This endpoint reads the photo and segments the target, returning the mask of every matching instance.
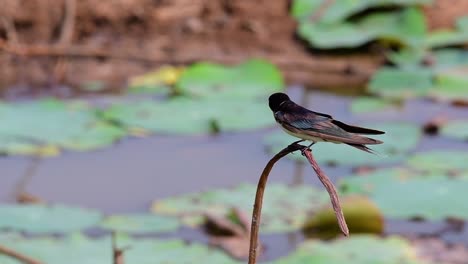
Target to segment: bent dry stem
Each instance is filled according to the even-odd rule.
[[[261,217],[261,213],[264,193],[267,181],[272,168],[276,162],[285,156],[295,151],[300,150],[303,156],[305,156],[330,195],[330,199],[337,218],[338,223],[342,232],[345,236],[349,236],[349,231],[342,210],[336,190],[333,184],[320,168],[314,158],[310,149],[307,147],[294,142],[275,155],[266,165],[260,177],[257,188],[251,223],[250,242],[249,257],[248,264],[255,264],[257,255],[258,245],[258,236]]]

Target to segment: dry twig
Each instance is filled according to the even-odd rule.
[[[13,258],[25,264],[41,264],[43,263],[39,261],[28,256],[26,256],[9,248],[0,245],[0,254],[2,254]]]
[[[319,167],[312,155],[311,150],[305,146],[301,145],[296,142],[294,142],[275,155],[267,164],[262,173],[258,183],[253,212],[252,217],[249,257],[248,264],[255,264],[256,262],[258,243],[258,237],[264,192],[269,174],[272,168],[277,161],[288,154],[295,151],[300,150],[310,163],[327,190],[330,196],[331,201],[337,217],[338,222],[342,231],[345,236],[349,236],[349,231],[344,218],[338,197],[334,186],[328,178]]]

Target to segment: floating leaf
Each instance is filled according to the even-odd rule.
[[[467,75],[468,71],[468,66],[465,66],[465,68],[458,68],[447,71],[442,72],[436,75],[435,86],[430,90],[430,95],[439,99],[447,99],[454,100],[452,99],[468,101],[468,79]]]
[[[82,235],[77,234],[62,239],[48,238],[39,238],[27,239],[20,237],[0,237],[0,243],[7,245],[16,251],[26,255],[33,257],[42,263],[53,264],[83,264],[112,263],[112,254],[111,239],[108,237],[96,239],[90,239]],[[196,243],[187,244],[180,240],[138,239],[138,240],[117,237],[118,247],[129,245],[130,249],[125,251],[124,258],[126,264],[165,264],[188,263],[208,263],[231,264],[240,263],[233,260],[223,253],[219,251],[210,249],[208,246]],[[17,260],[0,254],[0,263],[5,264],[22,264]]]
[[[184,71],[181,76],[176,85],[180,93],[187,96],[202,98],[214,97],[219,98],[227,98],[231,99],[238,98],[251,99],[260,98],[265,99],[269,94],[283,90],[284,85],[281,73],[275,66],[268,62],[263,60],[251,60],[244,63],[231,67],[209,63],[198,63],[191,66]]]
[[[468,17],[465,16],[458,19],[457,24],[456,30],[441,29],[431,32],[428,36],[426,42],[427,46],[431,48],[438,48],[446,46],[462,45],[468,43],[468,29],[467,25]]]
[[[213,132],[213,122],[222,131],[237,131],[264,127],[274,123],[271,112],[268,108],[265,102],[259,102],[247,100],[212,99],[198,100],[194,100],[180,97],[164,102],[146,101],[142,101],[117,104],[106,111],[104,115],[107,119],[117,121],[130,128],[142,128],[157,133],[180,134],[200,134]]]
[[[409,70],[420,69],[423,60],[426,54],[426,50],[419,47],[404,47],[396,51],[388,51],[387,56],[388,60],[399,67],[399,68]]]
[[[147,214],[130,214],[128,215],[113,215],[105,218],[101,225],[104,228],[124,232],[132,233],[163,232],[174,231],[178,229],[179,225],[178,219],[171,217],[155,215]]]
[[[98,223],[101,219],[101,214],[94,210],[73,207],[69,207],[61,205],[48,206],[42,205],[11,205],[5,204],[0,206],[0,229],[8,229],[28,232],[29,233],[59,233],[76,231],[88,228]]]
[[[431,55],[432,55],[435,63],[431,66],[434,70],[439,72],[448,70],[459,67],[468,66],[468,51],[460,49],[449,48],[451,49],[441,49],[432,51]]]
[[[321,12],[320,20],[319,21],[323,23],[333,23],[345,20],[347,18],[355,14],[366,10],[366,9],[398,5],[405,6],[419,4],[427,4],[431,2],[431,0],[377,0],[379,1],[371,0],[349,1],[339,1],[328,3],[324,0],[294,0],[292,5],[291,14],[298,19],[305,19],[313,17],[319,12]],[[326,3],[325,9],[322,10],[323,6]]]
[[[365,175],[344,178],[341,183],[341,188],[345,194],[352,193],[367,194],[374,201],[385,216],[395,218],[409,218],[420,217],[432,220],[441,220],[449,217],[468,218],[468,205],[462,201],[468,187],[468,181],[463,177],[450,177],[441,173],[430,172],[426,173],[402,169],[384,169]]]
[[[327,163],[354,166],[378,164],[388,163],[392,163],[404,160],[406,152],[416,147],[419,141],[421,134],[419,127],[413,124],[398,122],[388,122],[390,123],[370,124],[364,126],[377,129],[387,132],[381,136],[375,137],[384,142],[384,144],[369,146],[381,155],[373,155],[344,144],[336,144],[324,142],[320,142],[314,145],[312,149],[315,157],[319,163]],[[296,139],[283,132],[278,132],[268,135],[264,143],[269,146],[270,152],[275,153],[298,139]],[[299,154],[291,154],[287,156],[296,160],[307,161]]]
[[[351,104],[351,111],[354,113],[372,113],[385,110],[393,107],[395,104],[391,101],[379,98],[367,97],[359,97],[355,99],[354,99]]]
[[[453,172],[465,170],[468,170],[468,152],[464,151],[450,150],[437,150],[433,151],[417,153],[408,160],[408,164],[414,168],[426,171],[432,171],[445,172],[443,171]]]
[[[371,14],[360,19],[356,22],[326,23],[316,23],[306,20],[300,23],[298,30],[298,34],[303,38],[309,42],[311,46],[318,48],[351,48],[359,46],[375,40],[383,40],[388,41],[405,46],[417,47],[423,43],[426,31],[426,26],[424,16],[420,10],[415,8],[409,8],[400,12],[378,13]]]
[[[315,240],[305,241],[294,253],[275,262],[275,264],[301,264],[305,263],[324,264],[341,264],[345,263],[352,264],[373,264],[377,263],[382,264],[409,264],[426,263],[417,259],[415,251],[407,241],[397,237],[381,238],[373,236],[356,235],[345,239],[338,239],[331,242],[323,242]]]
[[[0,126],[0,152],[4,152],[7,154],[19,154],[49,156],[57,153],[59,148],[65,148],[77,150],[87,150],[99,148],[109,145],[126,134],[119,128],[103,122],[99,120],[95,112],[82,102],[63,102],[51,99],[30,102],[16,103],[8,103],[0,104],[0,118],[3,122]]]
[[[468,141],[468,120],[454,120],[456,121],[451,121],[444,125],[441,130],[441,134],[445,136],[457,139]]]
[[[153,202],[152,211],[160,214],[180,217],[184,223],[191,225],[198,225],[202,223],[203,219],[203,215],[207,213],[221,217],[227,214],[232,207],[238,208],[245,212],[250,213],[252,209],[252,197],[255,197],[256,186],[248,184],[244,184],[232,189],[224,189],[184,195],[178,197],[170,198]],[[289,187],[279,184],[271,184],[266,188],[262,216],[262,232],[285,232],[299,229],[302,225],[308,212],[312,212],[320,207],[325,203],[329,203],[328,195],[324,192],[308,186],[299,186]]]
[[[346,197],[342,197],[341,202],[342,209],[349,229],[353,236],[358,233],[374,233],[379,234],[384,231],[384,224],[383,215],[373,202],[371,202],[368,198],[360,196],[350,196]],[[329,205],[318,211],[308,219],[304,225],[303,229],[307,236],[326,238],[331,238],[341,234],[333,208]]]
[[[369,84],[368,89],[370,92],[393,98],[405,98],[415,96],[425,96],[433,86],[431,78],[432,78],[430,71],[425,69],[411,70],[411,71],[392,68],[382,68],[373,75]]]

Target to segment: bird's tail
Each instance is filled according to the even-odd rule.
[[[379,153],[371,149],[363,144],[349,144],[348,142],[348,146],[349,145],[356,148],[361,150],[372,154],[379,155]]]

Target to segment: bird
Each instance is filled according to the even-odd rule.
[[[312,111],[297,104],[291,100],[287,94],[283,93],[275,93],[269,96],[269,106],[273,113],[275,120],[285,132],[300,139],[294,143],[302,142],[307,140],[312,142],[308,147],[309,148],[317,142],[322,142],[343,143],[363,151],[374,154],[376,153],[366,145],[382,144],[382,141],[360,135],[360,134],[371,135],[376,135],[385,134],[385,132],[377,130],[361,127],[346,124],[340,121],[336,120],[330,115]]]

